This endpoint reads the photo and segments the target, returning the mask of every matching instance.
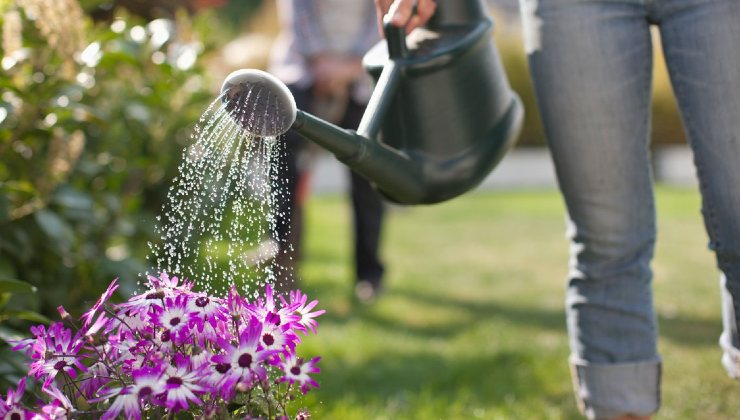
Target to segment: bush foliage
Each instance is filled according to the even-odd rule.
[[[164,200],[169,182],[173,178],[191,128],[214,97],[199,60],[207,50],[211,15],[180,12],[171,19],[144,20],[119,10],[110,21],[94,22],[75,0],[28,0],[16,2],[0,2],[3,32],[0,116],[0,283],[0,306],[0,325],[4,339],[13,334],[11,328],[22,327],[23,312],[36,323],[44,316],[52,317],[58,304],[66,306],[75,313],[96,297],[109,280],[119,276],[125,295],[132,292],[139,274],[143,272],[148,241],[154,240],[153,220]],[[0,374],[9,371],[0,361]],[[0,360],[10,361],[0,352]]]

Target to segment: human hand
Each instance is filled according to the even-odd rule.
[[[436,0],[375,0],[380,35],[384,35],[383,24],[384,17],[388,16],[391,24],[399,28],[405,27],[407,33],[411,32],[414,28],[424,25],[433,15],[436,9]],[[414,14],[414,5],[416,5],[415,10]]]
[[[344,96],[354,81],[364,73],[361,63],[361,59],[357,57],[351,57],[329,53],[325,53],[313,57],[310,62],[310,68],[314,83],[314,93],[320,96]]]

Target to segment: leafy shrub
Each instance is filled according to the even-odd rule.
[[[144,267],[148,241],[154,240],[153,221],[163,202],[169,181],[175,174],[183,145],[188,141],[191,127],[214,98],[199,59],[210,48],[201,41],[209,36],[207,28],[214,27],[211,15],[178,14],[175,19],[147,21],[118,11],[114,20],[96,24],[86,15],[75,0],[28,0],[0,3],[3,30],[2,63],[4,74],[0,82],[0,278],[22,280],[37,288],[40,293],[17,295],[7,303],[6,311],[33,310],[50,317],[59,303],[77,312],[104,287],[98,280],[119,277],[124,294],[130,295]],[[15,328],[10,320],[2,318],[1,322]]]
[[[145,23],[131,17],[115,19],[111,25],[93,26],[88,18],[76,23],[86,35],[82,50],[70,58],[52,46],[26,9],[12,11],[21,14],[23,23],[23,49],[13,52],[5,51],[4,65],[9,76],[0,80],[4,93],[0,99],[0,115],[4,116],[0,136],[0,233],[0,276],[25,280],[44,289],[41,306],[49,315],[55,308],[44,302],[65,303],[74,307],[95,295],[99,288],[93,280],[118,275],[131,281],[138,272],[146,241],[151,239],[151,214],[160,208],[169,180],[174,174],[191,126],[213,98],[196,59],[204,48],[193,35],[192,22],[182,15],[179,22],[160,20]],[[75,36],[59,34],[58,38]]]

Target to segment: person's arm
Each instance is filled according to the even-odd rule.
[[[362,27],[358,32],[358,34],[353,43],[351,50],[351,54],[357,57],[361,57],[380,40],[376,24],[376,19],[374,18],[375,6],[374,1],[366,0],[365,14],[363,14]]]
[[[318,7],[315,1],[306,0],[284,0],[283,3],[288,2],[288,4],[283,6],[289,8],[288,13],[283,13],[289,17],[289,24],[293,33],[295,46],[299,53],[305,57],[309,58],[322,53],[327,50],[328,46],[323,33]]]
[[[282,24],[291,32],[293,47],[306,63],[311,79],[311,88],[314,94],[320,96],[332,95],[341,89],[340,81],[336,76],[341,68],[339,63],[329,54],[329,46],[324,34],[321,20],[319,7],[316,1],[308,0],[278,0],[279,14],[283,19]]]
[[[382,36],[383,18],[388,14],[391,24],[397,27],[405,27],[408,33],[415,28],[424,25],[433,15],[436,9],[436,4],[435,0],[375,0],[379,29]],[[416,13],[414,13],[414,4],[416,4]]]

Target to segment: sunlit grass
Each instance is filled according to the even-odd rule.
[[[328,310],[321,324],[319,335],[306,340],[304,356],[322,355],[321,389],[307,395],[303,401],[318,419],[439,419],[498,418],[509,419],[577,418],[566,360],[568,353],[562,305],[568,247],[563,234],[564,210],[556,191],[475,193],[436,206],[392,208],[385,230],[383,253],[389,267],[385,295],[371,306],[361,306],[352,301],[349,208],[344,197],[321,196],[309,201],[302,286]],[[720,353],[715,342],[720,331],[720,320],[717,273],[700,217],[698,195],[693,191],[662,188],[658,189],[659,239],[655,263],[656,304],[661,324],[661,352],[664,358],[663,409],[657,418],[735,418],[740,409],[737,384],[728,379],[718,363]]]

